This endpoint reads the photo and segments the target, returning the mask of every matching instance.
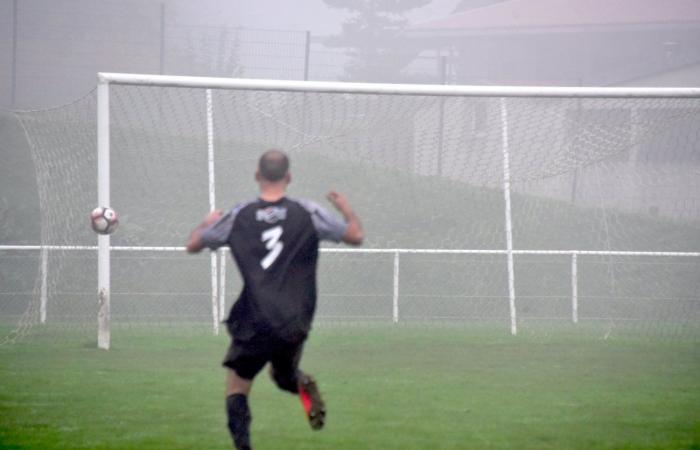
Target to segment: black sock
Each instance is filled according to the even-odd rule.
[[[251,450],[249,429],[252,418],[249,409],[246,395],[242,394],[233,394],[226,397],[226,406],[228,418],[228,426],[235,445],[238,450]]]

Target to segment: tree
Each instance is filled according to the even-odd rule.
[[[326,46],[347,49],[346,54],[352,59],[346,67],[346,78],[350,80],[363,81],[398,81],[402,80],[401,69],[417,55],[418,50],[410,48],[405,40],[399,36],[400,31],[405,28],[408,22],[404,15],[407,11],[429,4],[431,0],[323,0],[329,7],[348,10],[353,14],[342,25],[342,34],[330,38],[325,42]]]
[[[498,3],[500,3],[507,0],[461,0],[459,4],[455,8],[454,13],[462,12],[483,7],[492,5]]]

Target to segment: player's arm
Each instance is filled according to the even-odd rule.
[[[343,194],[333,191],[328,193],[327,198],[342,215],[347,224],[346,230],[341,239],[344,243],[356,246],[358,246],[362,244],[364,237],[364,232],[359,219],[350,206],[346,198]]]
[[[215,210],[206,215],[202,222],[192,231],[187,242],[186,247],[187,252],[192,253],[197,253],[204,249],[207,246],[202,238],[202,232],[218,221],[222,216],[222,211],[218,210]]]

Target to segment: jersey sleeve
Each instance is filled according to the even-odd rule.
[[[312,221],[320,240],[329,240],[337,243],[341,241],[347,229],[347,223],[331,213],[324,208],[317,204],[308,200],[302,200],[301,203],[304,207],[311,215]]]
[[[227,244],[237,215],[243,205],[239,205],[224,214],[220,219],[201,231],[200,238],[203,244],[208,248],[212,250],[215,250]]]

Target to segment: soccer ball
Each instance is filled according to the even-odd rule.
[[[105,235],[113,233],[118,227],[119,221],[116,211],[108,207],[96,207],[91,214],[91,224],[92,228],[96,233]]]

